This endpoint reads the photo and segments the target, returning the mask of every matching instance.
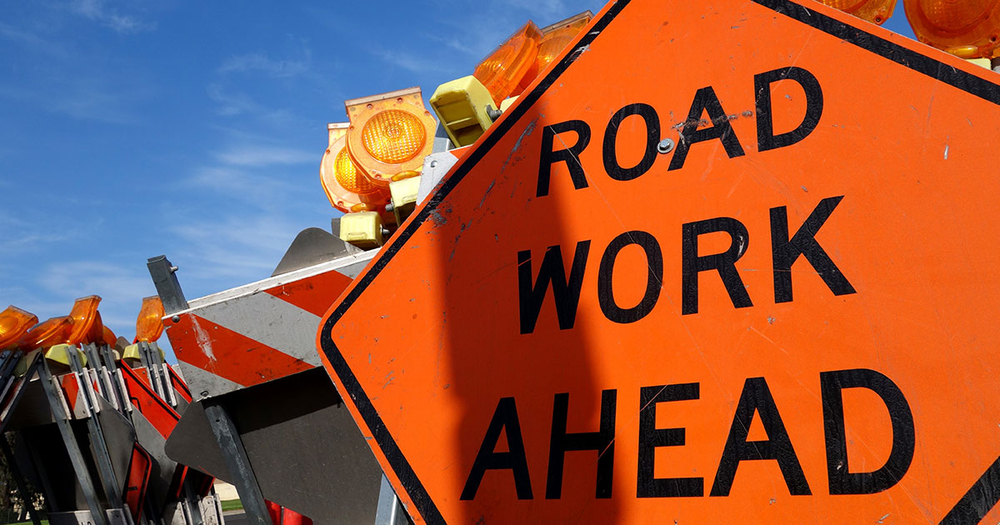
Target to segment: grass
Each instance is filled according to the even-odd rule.
[[[221,506],[224,513],[225,512],[236,510],[242,510],[243,508],[242,502],[238,499],[233,500],[226,500],[221,502]]]

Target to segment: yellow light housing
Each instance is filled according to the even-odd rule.
[[[136,324],[136,341],[149,342],[158,340],[164,329],[162,319],[165,315],[165,311],[159,296],[152,296],[143,298]]]
[[[346,213],[354,211],[376,211],[384,208],[390,197],[388,189],[377,185],[370,179],[360,172],[348,154],[346,134],[351,124],[345,123],[334,123],[328,125],[330,141],[321,163],[320,170],[321,183],[332,206]]]
[[[457,147],[472,145],[491,125],[492,121],[485,106],[493,104],[492,96],[482,83],[473,76],[469,75],[438,86],[429,102],[453,144]]]
[[[429,111],[424,107],[420,88],[410,88],[369,97],[347,100],[345,104],[350,123],[347,133],[346,151],[358,171],[377,187],[387,187],[389,183],[416,175],[421,171],[424,157],[432,152],[436,121]]]
[[[15,345],[15,344],[28,329],[37,324],[38,320],[37,316],[10,304],[4,311],[0,312],[0,350],[4,350]]]
[[[534,67],[539,47],[542,37],[542,33],[532,21],[528,21],[477,65],[473,74],[491,93],[496,108],[508,96],[520,94],[521,83],[526,74]]]
[[[966,59],[979,58],[993,58],[997,56],[997,49],[1000,44],[1000,0],[903,0],[907,18],[917,37],[920,41]]]
[[[892,14],[896,4],[896,0],[818,0],[827,5],[833,7],[844,12],[878,25],[883,24]]]
[[[379,213],[371,212],[359,212],[357,213],[348,213],[340,218],[340,228],[339,235],[342,240],[366,250],[380,247],[384,242],[382,228],[382,219]]]
[[[49,361],[61,364],[65,366],[70,366],[70,362],[69,353],[75,351],[78,359],[83,366],[87,366],[87,356],[79,348],[68,344],[61,343],[53,345],[45,352],[44,357]]]

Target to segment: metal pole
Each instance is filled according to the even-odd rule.
[[[63,411],[63,406],[56,381],[49,369],[46,360],[42,358],[42,365],[39,369],[40,382],[44,390],[58,429],[63,440],[83,493],[96,525],[108,525],[107,517],[97,497],[96,491],[81,450],[69,422],[69,415]]]
[[[382,476],[376,515],[375,525],[407,525],[411,523],[406,513],[387,478]]]
[[[172,265],[166,256],[162,255],[148,259],[147,266],[158,294],[163,304],[166,313],[171,314],[188,309],[188,305],[175,274],[177,267]]]
[[[204,402],[205,413],[218,443],[227,468],[231,475],[250,524],[255,525],[271,525],[270,516],[264,499],[250,462],[236,428],[225,409],[214,400],[210,399]]]

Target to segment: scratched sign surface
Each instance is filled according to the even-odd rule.
[[[1000,91],[994,74],[819,5],[778,0],[696,2],[633,0],[609,4],[580,39],[459,162],[444,183],[327,315],[318,336],[326,366],[414,520],[429,523],[997,523],[1000,474],[1000,272],[996,153],[1000,148]]]

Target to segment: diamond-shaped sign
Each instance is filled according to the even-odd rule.
[[[1000,495],[1000,278],[997,153],[1000,149],[1000,76],[815,3],[778,0],[698,2],[623,0],[608,5],[569,52],[460,160],[439,189],[328,314],[318,337],[327,368],[413,519],[429,523],[995,523]]]

